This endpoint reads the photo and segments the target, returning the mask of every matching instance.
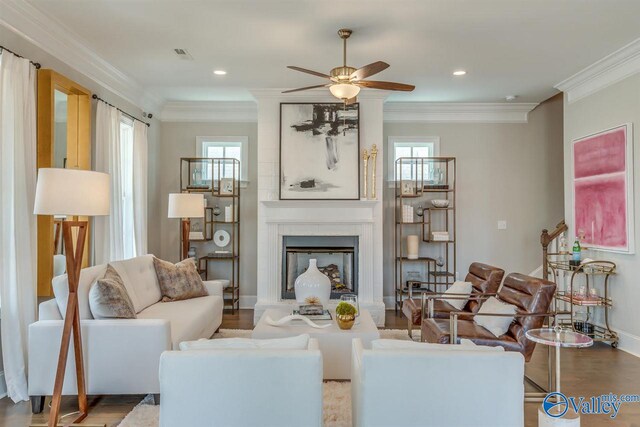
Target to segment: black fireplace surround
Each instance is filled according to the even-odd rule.
[[[308,269],[309,259],[317,258],[317,266],[332,282],[331,299],[338,299],[345,293],[358,293],[358,236],[283,236],[282,265],[282,277],[281,294],[283,299],[295,299],[295,293],[294,286],[296,278]]]

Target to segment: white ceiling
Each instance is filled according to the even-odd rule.
[[[347,1],[277,0],[136,0],[27,0],[30,4],[61,23],[110,63],[139,82],[149,91],[166,100],[203,101],[252,99],[249,88],[290,88],[322,83],[322,79],[285,69],[288,64],[325,72],[341,63],[341,42],[336,33],[339,28],[346,27],[355,30],[349,42],[348,64],[358,67],[379,59],[392,65],[374,79],[416,84],[416,91],[409,93],[394,93],[389,99],[395,101],[483,102],[502,101],[506,95],[519,94],[518,102],[539,102],[555,94],[554,85],[640,36],[640,0],[353,0]],[[172,48],[186,48],[194,58],[192,62],[178,59]],[[467,76],[454,78],[450,73],[457,68],[468,70]],[[213,76],[212,69],[228,70],[227,76]]]

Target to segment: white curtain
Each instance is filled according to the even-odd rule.
[[[9,397],[15,402],[28,400],[27,377],[27,363],[28,325],[36,321],[36,217],[33,213],[36,175],[36,120],[35,67],[27,61],[4,50],[0,56],[0,256],[0,300],[2,317],[0,334],[5,378]]]
[[[133,146],[133,219],[135,243],[135,251],[137,256],[147,254],[147,172],[148,168],[147,163],[147,152],[148,148],[147,135],[147,125],[134,119]]]
[[[96,170],[110,174],[110,186],[111,190],[110,201],[110,215],[94,218],[95,254],[95,264],[102,264],[123,259],[124,255],[122,208],[123,195],[122,188],[120,128],[121,113],[115,108],[110,106],[103,102],[98,102],[96,114]]]

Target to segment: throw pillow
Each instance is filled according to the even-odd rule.
[[[461,340],[461,344],[453,345],[409,341],[405,340],[385,339],[372,340],[371,347],[372,350],[411,350],[428,351],[432,350],[441,351],[450,351],[448,350],[457,351],[503,351],[505,350],[501,347],[479,346],[468,340]]]
[[[310,336],[306,333],[301,335],[287,338],[269,339],[228,338],[222,339],[203,339],[195,341],[187,341],[179,343],[179,347],[181,351],[189,350],[227,349],[277,349],[300,350],[304,350],[308,349]]]
[[[92,315],[96,319],[110,319],[114,318],[125,319],[132,319],[136,318],[136,313],[133,304],[119,275],[111,265],[108,265],[104,277],[97,279],[91,287],[89,293],[89,304]]]
[[[474,317],[476,324],[484,327],[497,337],[505,334],[508,330],[510,325],[514,320],[514,316],[517,312],[516,306],[499,301],[496,297],[491,297],[483,303],[478,311],[478,315]],[[507,314],[512,316],[480,316],[484,313],[501,314]]]
[[[459,295],[456,295],[456,299],[444,299],[444,301],[455,307],[458,311],[462,310],[467,303],[468,299],[472,292],[473,288],[471,282],[455,281],[443,294],[464,294],[468,297],[465,298]]]
[[[165,302],[184,300],[209,295],[196,268],[195,262],[192,258],[186,259],[176,264],[158,259],[154,257],[153,262],[162,296],[162,301]]]

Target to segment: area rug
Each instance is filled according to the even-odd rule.
[[[351,391],[350,382],[346,381],[342,382],[330,381],[324,383],[323,390],[323,418],[325,427],[346,427],[351,426]],[[120,422],[119,427],[159,427],[159,406],[153,405],[152,395],[148,395]],[[237,337],[250,338],[252,330],[222,329],[212,338],[228,338]],[[380,330],[380,338],[391,339],[408,340],[407,330],[391,329]],[[419,339],[419,331],[414,331],[413,339]]]

